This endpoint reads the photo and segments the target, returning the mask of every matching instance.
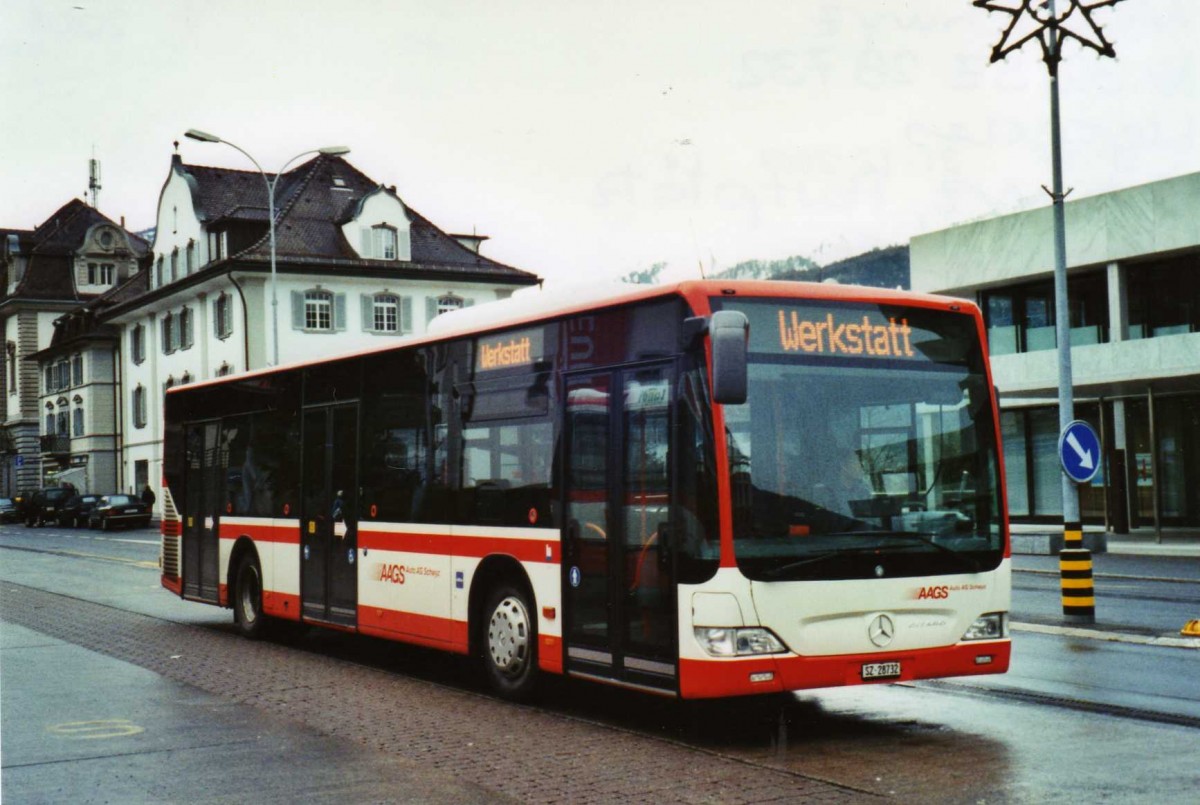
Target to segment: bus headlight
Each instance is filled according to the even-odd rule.
[[[964,641],[1004,639],[1008,637],[1008,614],[1003,612],[985,614],[974,621],[961,638]]]
[[[778,638],[768,630],[763,628],[729,628],[695,627],[694,632],[697,641],[708,654],[721,657],[744,656],[783,653],[787,650]]]

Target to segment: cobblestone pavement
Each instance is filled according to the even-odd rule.
[[[304,724],[322,733],[347,738],[529,803],[569,801],[573,803],[640,801],[697,803],[854,802],[878,799],[871,793],[655,736],[529,706],[514,705],[465,689],[455,688],[271,642],[252,642],[215,629],[184,625],[6,582],[0,584],[0,615],[8,621],[148,669],[163,676]],[[582,694],[590,688],[572,688]]]

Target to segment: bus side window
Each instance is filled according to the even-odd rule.
[[[430,502],[430,489],[435,480],[431,475],[430,435],[437,435],[437,427],[427,420],[438,413],[429,395],[429,384],[421,361],[416,353],[386,354],[370,361],[366,366],[362,432],[360,485],[362,490],[359,508],[363,519],[396,522],[425,522]]]
[[[552,427],[548,420],[519,420],[468,426],[463,432],[462,467],[462,509],[470,522],[499,525],[551,527]]]

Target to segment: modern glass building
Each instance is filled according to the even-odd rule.
[[[1091,483],[1080,488],[1084,523],[1108,525],[1119,532],[1130,528],[1200,526],[1200,173],[1196,173],[1066,203],[1068,284],[1075,415],[1090,422],[1101,436],[1105,455],[1101,471]],[[912,289],[969,298],[981,305],[987,325],[994,378],[1000,394],[1010,511],[1014,522],[1060,522],[1062,507],[1058,457],[1057,366],[1053,274],[1053,224],[1050,206],[970,223],[913,238],[910,243]]]

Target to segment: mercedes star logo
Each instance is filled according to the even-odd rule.
[[[874,645],[881,648],[887,646],[892,640],[895,632],[895,628],[893,622],[890,617],[884,614],[880,614],[876,618],[872,620],[868,628],[868,634],[869,638]]]

